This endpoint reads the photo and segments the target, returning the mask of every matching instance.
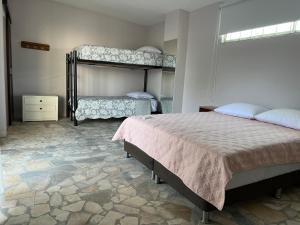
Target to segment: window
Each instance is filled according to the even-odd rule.
[[[300,32],[300,20],[296,22],[296,26],[295,30],[298,32]]]
[[[237,41],[251,39],[255,39],[260,38],[269,37],[287,34],[298,32],[300,32],[300,20],[297,20],[299,21],[283,23],[274,25],[256,28],[247,30],[230,33],[225,34],[221,36],[221,41],[222,43],[227,42]]]

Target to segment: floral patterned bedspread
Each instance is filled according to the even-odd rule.
[[[151,110],[150,101],[146,99],[136,99],[124,96],[110,96],[106,97],[102,96],[101,97],[97,96],[91,96],[86,97],[78,97],[78,107],[75,113],[76,119],[80,121],[87,119],[102,119],[115,118],[128,117],[138,115],[146,115],[151,114]]]
[[[126,49],[110,48],[101,46],[87,45],[83,45],[74,49],[77,51],[78,58],[85,60],[103,61],[107,62],[111,62],[131,64],[142,65],[171,67],[175,68],[176,64],[176,57],[171,55],[164,55],[159,53],[147,52],[132,50]]]

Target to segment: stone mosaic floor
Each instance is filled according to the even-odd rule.
[[[58,122],[28,123],[15,123],[9,130],[9,137],[0,139],[1,157],[3,174],[4,192],[0,200],[0,224],[11,225],[85,225],[135,225],[142,224],[153,225],[157,224],[166,225],[178,225],[197,224],[202,213],[187,200],[178,194],[166,184],[155,185],[150,179],[150,171],[133,159],[126,159],[121,142],[111,142],[111,138],[121,121],[88,121],[75,128],[67,119]],[[238,225],[270,224],[287,225],[300,225],[300,187],[295,187],[285,192],[281,200],[276,200],[271,197],[266,197],[250,202],[246,202],[227,207],[223,212],[213,212],[211,224]]]

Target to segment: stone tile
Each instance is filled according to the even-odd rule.
[[[2,155],[5,185],[4,196],[0,203],[0,225],[5,219],[7,224],[23,225],[36,224],[43,225],[52,224],[61,225],[81,223],[89,225],[107,224],[112,225],[141,224],[156,225],[198,225],[201,213],[195,206],[167,185],[155,185],[149,178],[151,172],[134,159],[124,159],[123,142],[111,142],[111,138],[120,123],[119,121],[86,121],[77,128],[73,127],[67,119],[56,122],[36,123],[18,123],[9,128],[9,137],[5,138],[2,147],[6,150]],[[297,225],[300,221],[300,187],[284,191],[283,199],[277,200],[267,197],[258,200],[255,204],[250,202],[228,207],[221,212],[211,213],[212,225]],[[27,214],[33,209],[44,204],[49,204],[49,208],[40,213],[47,213],[36,217]],[[30,170],[26,168],[26,163],[30,163]]]
[[[75,194],[77,191],[78,189],[79,188],[74,185],[66,187],[65,187],[60,190],[60,193],[63,195],[68,195]]]
[[[50,208],[48,204],[39,204],[41,205],[36,205],[31,208],[31,213],[32,217],[38,217],[45,214],[50,212]]]
[[[29,207],[34,206],[34,197],[28,197],[30,198],[25,198],[19,199],[19,204],[22,205]]]
[[[126,217],[122,219],[121,218],[120,223],[122,225],[138,225],[138,218],[136,217]]]
[[[34,204],[38,204],[47,203],[49,200],[49,195],[46,193],[37,193],[35,196],[34,200]]]
[[[29,225],[53,225],[57,224],[57,221],[51,217],[47,214],[48,215],[44,215],[37,218],[31,219]]]
[[[141,209],[143,212],[150,214],[156,214],[157,213],[156,208],[155,208],[151,206],[142,206]]]
[[[153,214],[143,213],[141,213],[140,216],[141,216],[141,220],[140,224],[143,225],[144,225],[160,224],[164,222],[163,218],[162,218],[159,216],[153,216]]]
[[[291,204],[291,208],[299,212],[300,212],[300,201],[299,203],[295,202]]]
[[[98,204],[94,202],[89,202],[91,201],[87,202],[86,203],[84,207],[84,209],[87,213],[88,212],[92,214],[98,214],[102,212],[103,211],[102,207]]]
[[[60,187],[58,186],[51,186],[53,187],[49,187],[47,190],[48,193],[58,192],[60,189]]]
[[[19,195],[26,193],[27,193],[31,190],[30,189],[26,183],[21,183],[17,185],[6,190],[5,193],[6,197],[10,197],[12,199],[18,199],[13,197]],[[19,198],[21,198],[20,196]]]
[[[189,222],[181,218],[177,218],[178,219],[169,220],[168,223],[167,221],[168,225],[188,225],[189,223]],[[223,225],[226,225],[222,223],[220,223]]]
[[[50,201],[50,205],[53,207],[57,207],[62,205],[63,199],[61,195],[57,192],[56,192],[51,196]]]
[[[5,201],[7,200],[1,200],[0,203],[0,207],[3,208],[11,208],[16,206],[17,202],[17,200]]]
[[[101,180],[109,175],[106,173],[100,173],[100,174],[86,181],[86,183],[91,185],[96,183],[100,180]]]
[[[82,181],[86,179],[85,176],[79,175],[76,175],[72,176],[72,177],[75,182],[77,182]]]
[[[94,225],[99,224],[104,217],[105,216],[98,215],[96,215],[92,217],[89,222]]]
[[[7,187],[11,187],[9,186],[18,185],[16,184],[21,183],[21,177],[18,175],[12,175],[4,177],[3,181],[6,188]]]
[[[100,191],[112,189],[112,186],[109,180],[102,180],[97,183],[98,187],[98,188]]]
[[[89,219],[91,215],[86,213],[78,212],[80,213],[73,213],[71,214],[69,219],[67,223],[67,225],[85,225]]]
[[[9,218],[5,224],[6,225],[15,225],[26,224],[28,221],[29,223],[30,217],[28,214],[23,214],[25,215],[22,215],[14,217],[9,217]]]
[[[287,222],[287,225],[300,225],[300,221],[287,220],[286,224]]]
[[[133,197],[124,201],[123,204],[126,205],[134,207],[140,207],[146,204],[147,202],[144,198],[137,196],[135,197]]]
[[[103,204],[111,202],[112,195],[112,191],[110,190],[106,190],[102,191],[99,191],[94,193],[88,194],[84,196],[80,197],[83,199],[89,201],[97,202],[98,204],[103,205]]]
[[[103,207],[105,210],[110,211],[113,207],[113,203],[111,202],[104,204]]]
[[[5,215],[0,211],[0,224],[5,224],[3,223],[7,220],[7,216]]]
[[[69,195],[65,196],[65,200],[67,200],[69,202],[76,202],[81,200],[80,196],[77,194],[72,194],[74,195]]]
[[[127,187],[119,188],[118,191],[121,195],[122,194],[130,196],[135,196],[136,194],[136,190],[132,187],[131,186]]]
[[[59,183],[58,186],[64,187],[73,185],[74,183],[72,179],[68,178],[67,179]]]
[[[49,168],[50,166],[50,162],[48,161],[31,161],[29,162],[28,162],[27,166],[27,170],[32,171],[36,171],[45,170]]]
[[[31,191],[29,192],[17,194],[14,194],[10,192],[10,193],[5,192],[5,198],[8,200],[14,200],[18,199],[18,200],[26,198],[32,198],[34,202],[34,198],[35,192],[31,192]]]
[[[84,205],[85,201],[78,201],[78,202],[62,207],[63,210],[73,212],[77,212],[81,211]]]
[[[26,207],[22,206],[16,206],[18,207],[11,208],[8,210],[8,214],[13,215],[11,216],[16,216],[25,214],[25,213],[27,209]]]
[[[109,211],[106,215],[101,221],[99,224],[100,225],[110,225],[115,224],[115,222],[119,219],[120,219],[125,215],[114,211]]]
[[[63,222],[67,221],[68,217],[70,213],[68,212],[63,212],[61,213],[57,215],[56,215],[55,219],[58,221]]]
[[[120,205],[116,204],[115,206],[114,204],[114,209],[118,211],[119,212],[126,214],[139,214],[140,210],[136,208],[131,207],[123,205]]]
[[[264,221],[267,223],[278,223],[286,220],[287,219],[286,215],[279,211],[274,210],[265,206],[261,204],[255,203],[249,203],[247,204],[243,204],[243,208],[255,216]]]

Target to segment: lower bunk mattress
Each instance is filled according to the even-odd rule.
[[[78,121],[82,121],[86,119],[99,119],[118,118],[134,116],[139,115],[147,115],[151,114],[151,108],[150,104],[151,104],[149,99],[137,99],[124,96],[107,96],[109,97],[103,96],[84,96],[78,97],[78,106],[76,111],[75,116]]]

